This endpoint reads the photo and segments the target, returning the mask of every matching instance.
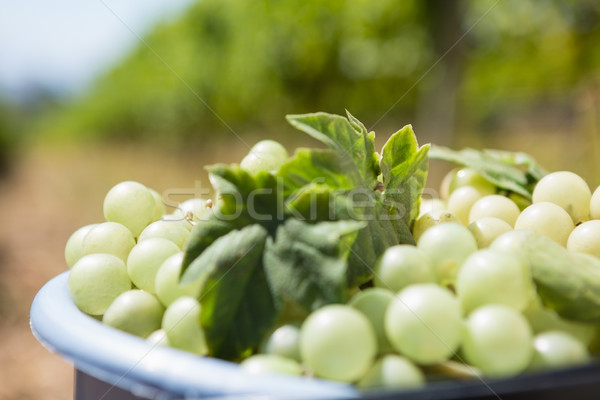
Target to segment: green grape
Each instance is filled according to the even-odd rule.
[[[155,283],[157,272],[165,260],[171,256],[181,251],[172,241],[162,238],[148,238],[134,246],[129,255],[127,261],[127,271],[133,283],[139,288],[153,294],[156,293]]]
[[[565,171],[557,171],[549,174],[543,177],[536,185],[533,191],[532,196],[533,203],[548,202],[554,203],[565,210],[570,216],[574,224],[587,220],[590,213],[590,203],[592,194],[588,185],[582,178],[573,172]]]
[[[182,250],[185,246],[190,234],[190,231],[186,229],[182,223],[178,221],[159,220],[152,223],[145,228],[141,233],[138,240],[138,243],[150,238],[163,238],[169,240],[175,244]]]
[[[450,194],[450,186],[451,182],[455,179],[456,172],[460,169],[457,167],[446,173],[446,174],[442,180],[439,187],[440,191],[440,195],[441,199],[446,200],[449,198]]]
[[[107,325],[131,334],[144,338],[148,337],[152,333],[160,328],[164,311],[163,307],[155,296],[142,290],[136,289],[132,289],[121,294],[112,302],[103,315],[102,322]]]
[[[596,328],[594,325],[567,320],[562,318],[553,310],[545,308],[539,299],[531,304],[523,313],[530,325],[535,335],[547,331],[560,331],[565,332],[573,336],[580,342],[587,346],[591,344],[596,335]]]
[[[75,263],[78,260],[83,256],[83,239],[92,228],[98,224],[91,224],[82,227],[73,232],[70,237],[69,237],[65,246],[64,256],[68,267],[71,268]]]
[[[84,255],[99,253],[106,253],[115,255],[125,262],[129,253],[136,243],[132,234],[124,225],[114,222],[105,222],[96,225],[89,230],[82,241],[82,249]]]
[[[390,303],[394,300],[395,296],[393,292],[389,290],[381,288],[369,288],[355,294],[350,300],[348,304],[364,314],[371,323],[376,335],[377,339],[379,353],[385,353],[391,351],[392,347],[387,337],[384,324],[385,318],[385,314]]]
[[[256,354],[247,358],[240,363],[241,368],[246,372],[252,374],[275,374],[298,375],[302,375],[303,371],[302,367],[296,360],[275,354]]]
[[[422,283],[435,282],[435,277],[430,266],[427,256],[423,251],[412,245],[396,245],[388,248],[384,253],[375,266],[373,282],[376,287],[384,288],[393,292],[397,292],[407,286],[416,283]]]
[[[511,252],[517,254],[522,247],[523,243],[528,240],[528,238],[536,234],[533,232],[526,230],[512,230],[505,233],[496,238],[488,248],[506,252]]]
[[[525,370],[529,364],[533,354],[533,335],[526,319],[517,311],[512,308],[502,305],[493,304],[484,306],[472,312],[467,320],[462,351],[466,362],[480,369],[484,375],[492,377],[501,377],[515,375]]]
[[[483,197],[480,191],[471,186],[465,186],[455,189],[447,200],[447,209],[460,220],[463,225],[469,225],[469,215],[472,207],[477,201]]]
[[[533,340],[534,353],[530,367],[535,370],[546,369],[563,368],[589,362],[590,355],[585,345],[580,342],[573,336],[565,332],[557,331],[548,331],[536,335]]]
[[[488,181],[480,174],[472,168],[465,167],[458,170],[449,184],[449,193],[450,195],[458,188],[466,186],[471,186],[480,192],[484,196],[490,195],[495,193],[496,189],[495,185]]]
[[[175,300],[180,297],[187,296],[197,298],[204,282],[203,280],[198,280],[190,284],[184,284],[180,283],[181,268],[184,255],[184,252],[179,252],[167,258],[161,265],[156,273],[155,282],[155,288],[157,296],[163,305],[168,306]]]
[[[515,224],[515,230],[527,230],[541,234],[546,236],[560,244],[566,246],[568,238],[575,227],[569,214],[563,209],[554,203],[546,202],[539,202],[531,205],[521,212]]]
[[[286,160],[289,156],[287,151],[283,145],[276,141],[267,139],[266,140],[262,140],[258,142],[252,147],[251,152],[261,154],[271,154],[277,157],[281,160]]]
[[[438,283],[445,285],[454,283],[458,270],[466,258],[478,250],[476,241],[470,231],[463,225],[456,223],[442,223],[434,226],[425,231],[418,239],[417,246],[423,253],[427,254],[430,265]]]
[[[157,213],[156,208],[156,201],[150,190],[140,183],[131,181],[126,181],[118,184],[109,190],[105,197],[103,207],[104,215],[107,221],[120,223],[129,229],[132,233],[134,237],[138,237],[142,230],[153,221]]]
[[[155,346],[161,345],[164,346],[169,346],[168,338],[165,331],[161,329],[158,329],[150,334],[146,339],[148,342]]]
[[[91,315],[102,315],[112,302],[122,293],[131,289],[131,282],[127,273],[126,267],[122,260],[114,255],[98,253],[84,256],[79,259],[73,266],[69,274],[68,283],[69,291],[76,306],[82,311]]]
[[[155,190],[150,188],[148,188],[154,199],[155,203],[155,213],[153,219],[152,217],[152,222],[159,220],[166,214],[166,207],[161,195]]]
[[[210,210],[207,206],[207,200],[200,198],[193,198],[185,201],[180,204],[178,208],[178,212],[185,216],[191,216],[191,220],[195,222],[199,221],[203,218],[208,214]]]
[[[389,341],[398,352],[420,364],[434,364],[446,360],[452,356],[458,348],[462,340],[462,334],[463,324],[459,302],[448,289],[434,284],[416,284],[403,289],[388,307],[385,317],[385,328]]]
[[[471,223],[485,217],[495,217],[503,220],[513,227],[521,211],[520,210],[516,203],[507,197],[500,195],[489,195],[483,197],[475,202],[471,208],[469,215],[469,223]]]
[[[166,332],[170,346],[200,355],[206,355],[208,352],[204,331],[200,324],[200,319],[201,305],[195,298],[189,297],[180,297],[168,306],[162,319],[162,329]]]
[[[593,193],[593,194],[590,200],[590,217],[593,219],[600,219],[600,186],[598,186]]]
[[[417,218],[417,219],[413,225],[412,232],[415,242],[418,242],[423,233],[433,226],[443,223],[452,222],[461,224],[460,220],[449,211],[447,210],[439,210],[432,213],[428,213],[424,214]]]
[[[277,171],[282,164],[282,160],[281,160],[276,156],[271,154],[265,153],[255,153],[251,152],[243,158],[239,166],[251,174],[256,174],[262,171],[266,171],[270,172]]]
[[[421,198],[419,209],[419,216],[426,214],[439,215],[440,212],[447,209],[444,201],[440,199],[436,198]]]
[[[297,325],[291,324],[286,324],[281,326],[280,326],[271,333],[265,342],[262,349],[263,353],[277,355],[301,362],[300,349],[300,329]]]
[[[592,255],[600,258],[600,220],[591,220],[582,223],[573,229],[568,238],[566,246],[568,250]]]
[[[171,214],[167,214],[162,216],[161,220],[164,221],[171,223],[179,224],[184,227],[187,231],[191,231],[194,225],[178,210],[175,210],[175,212]]]
[[[387,354],[378,359],[367,373],[358,383],[358,387],[362,389],[404,389],[420,387],[425,385],[425,378],[424,374],[415,364],[405,357],[393,354]]]
[[[275,141],[271,140],[265,140],[258,142],[242,160],[239,166],[252,174],[255,174],[261,171],[268,171],[270,172],[277,171],[280,167],[288,158],[288,154],[286,149],[282,145]]]
[[[488,248],[496,238],[507,232],[512,231],[514,228],[505,221],[495,217],[485,217],[472,222],[468,227],[476,241],[479,249]]]
[[[346,382],[354,382],[364,375],[371,366],[377,353],[377,342],[376,335],[368,319],[360,312],[349,306],[339,305],[327,305],[309,314],[301,327],[300,346],[301,355],[304,362],[314,373],[316,377]]]
[[[518,256],[511,253],[489,249],[485,249],[475,253],[466,260],[459,271],[456,283],[456,290],[464,311],[468,314],[475,309],[487,304],[502,304],[513,308],[519,311],[523,311],[535,297],[535,290],[529,268]]]

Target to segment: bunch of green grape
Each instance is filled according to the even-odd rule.
[[[372,283],[351,295],[347,304],[328,304],[302,319],[281,324],[266,337],[257,352],[241,361],[241,368],[250,373],[277,373],[308,376],[350,383],[364,389],[418,387],[439,376],[504,377],[532,370],[562,367],[589,361],[597,327],[565,320],[543,306],[537,294],[527,265],[510,250],[522,230],[531,230],[550,237],[570,251],[584,252],[600,258],[600,188],[592,194],[584,180],[567,171],[548,175],[537,184],[531,204],[516,203],[512,198],[497,193],[496,188],[472,170],[453,171],[442,192],[447,194],[444,199],[423,200],[421,215],[414,224],[413,234],[417,244],[390,246],[374,266]],[[106,221],[77,229],[68,240],[64,253],[70,270],[68,285],[73,301],[80,310],[111,326],[158,344],[170,346],[204,356],[209,353],[200,321],[201,304],[198,300],[203,281],[183,286],[179,281],[184,250],[193,225],[209,213],[210,201],[203,199],[186,200],[173,214],[167,214],[159,194],[139,183],[130,181],[117,184],[105,196],[103,208]],[[273,141],[263,141],[256,145],[240,165],[252,172],[277,169],[288,155],[284,148]]]

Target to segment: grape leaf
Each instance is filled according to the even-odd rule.
[[[440,146],[432,146],[430,152],[429,157],[433,159],[438,159],[451,162],[471,168],[477,171],[485,178],[499,188],[519,194],[529,200],[531,200],[533,188],[537,182],[547,173],[532,157],[524,153],[514,153],[505,151],[491,150],[486,150],[480,151],[468,148],[458,151]]]
[[[193,281],[198,276],[205,276],[206,280],[201,290],[199,299],[201,304],[201,323],[204,329],[211,355],[222,359],[234,360],[253,350],[267,331],[272,327],[277,314],[272,295],[266,280],[262,260],[268,231],[263,227],[256,224],[238,230],[234,230],[214,241],[204,252],[194,260],[183,276],[183,282]]]
[[[346,260],[358,230],[363,227],[362,223],[354,221],[321,222],[316,224],[310,224],[294,219],[289,219],[278,228],[275,238],[267,238],[264,263],[268,281],[279,307],[283,307],[285,303],[292,303],[302,309],[307,313],[326,304],[345,302],[347,294],[346,275]]]
[[[374,132],[368,132],[362,123],[348,113],[349,118],[320,112],[311,114],[291,115],[286,116],[291,125],[304,132],[326,145],[337,154],[346,174],[356,186],[363,186],[373,190],[376,186],[379,169],[377,157],[374,148]]]
[[[428,172],[428,154],[430,146],[426,145],[419,147],[414,133],[411,126],[407,125],[390,137],[382,149],[381,160],[381,168],[384,187],[384,202],[390,206],[388,211],[392,214],[402,217],[407,226],[411,227],[414,220],[418,217],[420,197],[425,186]]]
[[[569,320],[590,323],[600,323],[600,259],[591,255],[567,251],[564,247],[545,236],[532,232],[526,232],[514,250],[527,261],[531,270],[532,277],[536,285],[538,294],[545,306],[556,311],[562,317]]]

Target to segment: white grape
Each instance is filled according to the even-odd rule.
[[[89,224],[78,229],[70,235],[65,246],[64,254],[66,263],[70,269],[75,263],[78,260],[83,256],[83,239],[90,229],[98,224]]]
[[[125,262],[129,253],[136,243],[132,234],[124,225],[114,222],[106,222],[95,225],[91,228],[82,240],[82,251],[84,255],[99,253],[106,253],[115,255]]]
[[[412,232],[415,242],[418,242],[423,233],[433,226],[443,223],[452,222],[461,224],[461,221],[449,211],[444,209],[445,210],[434,210],[430,213],[426,213],[417,218],[413,225]]]
[[[533,191],[532,196],[533,203],[546,202],[554,203],[564,209],[571,217],[574,225],[589,218],[590,210],[590,202],[592,194],[588,185],[580,176],[572,172],[566,171],[557,171],[544,176],[536,185]]]
[[[126,291],[131,289],[131,282],[127,273],[126,267],[122,260],[114,255],[98,253],[84,256],[77,261],[73,266],[70,272],[68,280],[69,291],[72,299],[76,306],[82,311],[91,315],[102,315],[113,301],[121,294]]]
[[[196,298],[199,296],[204,280],[200,279],[188,284],[184,284],[180,282],[182,262],[184,257],[184,252],[178,252],[167,258],[161,265],[156,273],[155,280],[155,288],[157,296],[163,305],[168,306],[175,300],[180,297],[187,296]]]
[[[275,374],[298,375],[302,375],[303,371],[302,366],[295,360],[291,359],[275,354],[254,354],[241,362],[240,367],[246,372],[250,374]]]
[[[582,223],[573,229],[568,238],[566,246],[568,250],[592,255],[600,258],[600,220],[591,220]]]
[[[261,171],[265,171],[272,172],[278,170],[283,163],[287,160],[288,156],[287,150],[282,145],[275,141],[271,140],[263,140],[254,145],[246,156],[242,160],[239,166],[252,174],[256,174]]]
[[[380,353],[384,353],[390,351],[392,347],[387,337],[384,324],[386,311],[390,303],[394,300],[395,296],[393,292],[389,290],[381,288],[368,288],[354,295],[350,300],[348,304],[363,313],[371,323],[377,337],[378,349]]]
[[[424,252],[415,246],[409,245],[396,245],[388,248],[377,262],[374,271],[374,275],[373,282],[376,287],[387,289],[393,292],[397,292],[407,286],[416,283],[422,283],[435,282],[435,276],[429,264],[429,260]]]
[[[152,223],[145,228],[141,233],[138,240],[138,243],[150,238],[162,238],[167,239],[176,244],[179,248],[183,250],[191,232],[185,228],[180,222],[176,221],[159,220]]]
[[[148,189],[154,198],[155,204],[155,213],[153,219],[152,217],[152,222],[161,219],[166,213],[166,207],[161,195],[156,190],[149,188]]]
[[[404,389],[420,387],[425,385],[425,377],[423,372],[412,362],[407,358],[394,354],[386,354],[377,360],[372,367],[362,379],[358,383],[358,387],[362,389]]]
[[[280,326],[271,333],[265,342],[263,348],[263,352],[267,354],[274,354],[301,362],[300,349],[300,330],[299,326],[292,324],[286,324],[281,326]]]
[[[301,327],[300,350],[303,361],[314,373],[317,377],[346,382],[356,381],[366,373],[374,361],[377,351],[377,342],[376,335],[368,319],[360,312],[349,306],[339,305],[327,305],[311,313],[306,319]]]
[[[477,201],[483,197],[480,191],[471,186],[465,186],[455,189],[447,200],[447,209],[461,221],[463,225],[469,225],[469,215],[472,207]]]
[[[471,208],[469,215],[469,223],[471,223],[485,217],[495,217],[503,220],[513,227],[520,213],[520,210],[516,203],[507,197],[500,195],[489,195],[481,198],[475,202]]]
[[[598,186],[593,193],[591,198],[590,201],[590,217],[593,219],[600,219],[600,186]]]
[[[466,313],[487,304],[502,304],[520,311],[524,310],[535,296],[535,290],[529,268],[517,255],[490,249],[477,251],[466,260],[459,271],[456,283],[456,290],[462,306]]]
[[[445,285],[454,283],[458,270],[466,258],[478,250],[477,244],[471,232],[463,225],[456,223],[442,223],[434,226],[430,228],[421,235],[417,243],[417,247],[429,258],[430,265],[438,283]]]
[[[148,342],[154,346],[162,345],[163,346],[169,346],[169,342],[165,331],[161,329],[158,329],[150,334],[146,339]]]
[[[284,146],[274,140],[266,139],[258,142],[251,148],[251,152],[261,154],[271,154],[277,157],[282,160],[286,160],[289,156],[287,151]]]
[[[423,198],[422,196],[419,208],[419,216],[426,214],[438,215],[442,210],[446,210],[446,205],[444,201],[438,198]]]
[[[505,221],[495,217],[485,217],[472,222],[468,227],[476,241],[479,249],[488,248],[496,238],[507,232],[512,231],[514,228]]]
[[[481,370],[486,375],[492,377],[499,377],[515,375],[525,370],[529,364],[533,354],[533,337],[531,329],[526,320],[518,311],[506,306],[494,304],[484,306],[472,312],[466,322],[465,335],[462,350],[466,362]]]
[[[197,354],[204,355],[208,353],[208,348],[205,337],[204,331],[200,324],[201,305],[195,298],[189,297],[180,297],[168,306],[162,319],[161,327],[166,332],[170,346]]]
[[[150,293],[137,289],[132,289],[121,294],[112,302],[103,315],[102,322],[107,325],[143,338],[147,337],[153,332],[160,328],[164,309],[156,297]]]
[[[156,293],[155,283],[157,272],[165,260],[171,256],[181,251],[172,241],[162,238],[150,238],[140,242],[132,248],[127,260],[127,271],[132,281],[138,288],[154,294]]]
[[[146,226],[152,222],[157,214],[156,207],[156,201],[150,190],[140,183],[132,181],[125,181],[116,185],[109,190],[105,197],[103,207],[104,215],[107,221],[113,222],[117,222],[127,227],[132,233],[134,237],[138,237],[140,233]]]
[[[208,213],[210,209],[207,206],[207,200],[200,198],[193,198],[183,201],[178,207],[178,213],[184,216],[191,216],[192,221],[196,222],[205,217]]]
[[[446,360],[452,356],[458,348],[462,340],[463,324],[459,302],[448,289],[434,284],[416,284],[403,289],[391,303],[388,307],[385,317],[385,329],[389,340],[395,349],[400,353],[420,364],[434,364]]]
[[[568,238],[575,226],[571,218],[567,212],[556,204],[548,202],[540,202],[531,205],[521,212],[515,224],[515,230],[527,230],[541,234],[548,237],[561,245],[566,246]]]
[[[467,167],[465,167],[458,170],[451,181],[449,187],[449,194],[451,195],[458,188],[466,186],[470,186],[476,189],[484,196],[494,194],[496,190],[495,185],[490,182],[474,169]]]
[[[585,345],[580,342],[573,336],[567,333],[559,331],[546,331],[535,336],[533,341],[534,353],[531,365],[531,369],[545,369],[562,368],[585,363],[590,360],[590,355]]]

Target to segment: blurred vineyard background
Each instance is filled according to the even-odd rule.
[[[68,95],[41,87],[29,87],[17,96],[0,91],[0,287],[0,377],[0,399],[71,398],[72,368],[37,344],[28,330],[28,310],[34,295],[45,282],[65,269],[62,253],[66,239],[77,227],[102,219],[102,198],[110,187],[121,180],[138,180],[160,191],[171,191],[189,197],[208,185],[203,165],[238,161],[259,138],[274,138],[291,148],[314,144],[285,123],[285,114],[321,111],[342,114],[348,110],[377,133],[379,144],[405,124],[412,123],[420,142],[452,146],[527,151],[549,170],[568,169],[583,175],[593,189],[600,184],[600,3],[595,0],[426,0],[282,1],[204,0],[193,3],[178,18],[163,22],[136,39],[137,45],[126,55],[101,73],[89,87]],[[435,189],[448,166],[434,164],[429,185]]]

